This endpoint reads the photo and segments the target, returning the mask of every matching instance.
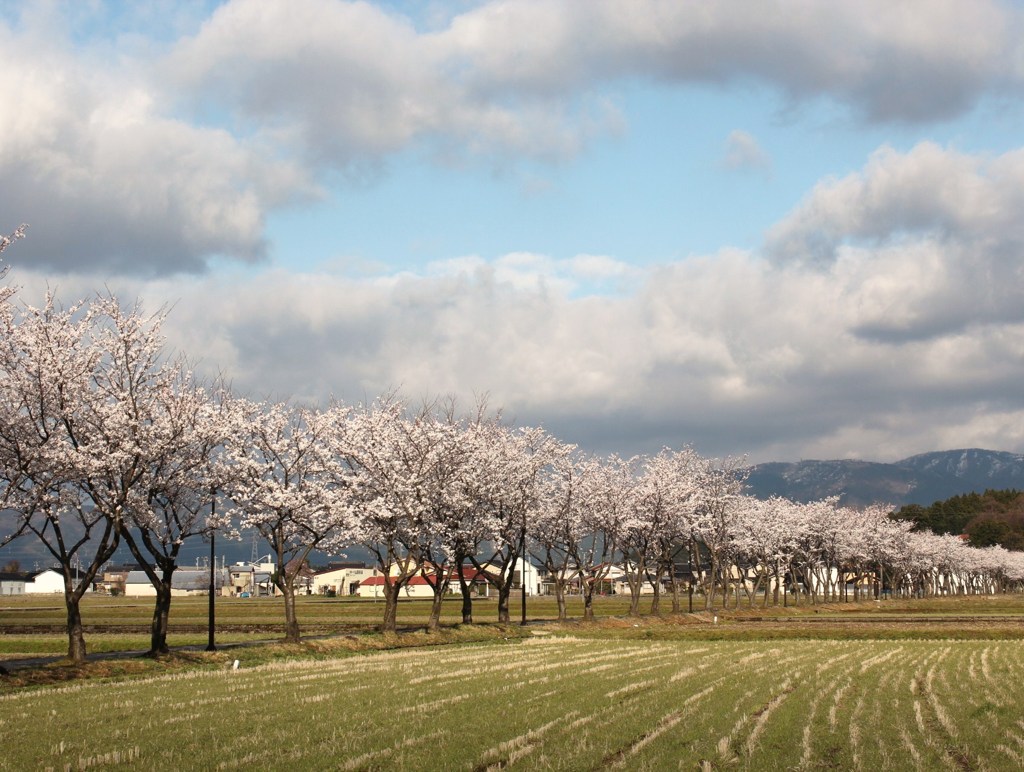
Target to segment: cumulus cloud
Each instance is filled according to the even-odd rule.
[[[160,96],[128,67],[84,64],[32,29],[18,34],[0,24],[0,103],[5,105],[3,130],[0,134],[0,212],[33,225],[31,240],[27,240],[20,258],[44,267],[63,269],[90,266],[114,273],[145,274],[201,270],[214,255],[254,262],[266,255],[263,222],[267,209],[297,195],[314,192],[304,172],[292,164],[273,160],[223,130],[199,127],[160,113]]]
[[[992,321],[985,306],[964,304],[959,324],[933,328],[928,334],[895,334],[920,324],[920,310],[948,306],[973,264],[974,254],[949,248],[927,235],[909,245],[846,249],[833,263],[812,266],[774,262],[753,251],[730,250],[638,270],[607,256],[582,255],[564,260],[533,253],[461,258],[423,270],[365,277],[274,271],[256,275],[122,282],[111,288],[126,297],[142,296],[151,307],[167,301],[175,304],[167,330],[173,347],[200,360],[200,370],[225,374],[242,393],[315,402],[334,397],[357,403],[399,386],[411,398],[453,393],[468,401],[484,391],[516,421],[542,424],[563,438],[600,452],[655,452],[660,446],[690,443],[709,455],[748,453],[754,461],[815,456],[891,459],[938,447],[978,445],[1020,450],[1024,404],[1018,387],[1024,375],[1024,311]],[[998,276],[971,278],[970,298],[1000,292]],[[68,278],[60,294],[73,298],[88,286],[88,277]],[[630,282],[610,288],[588,282],[630,271]],[[21,272],[25,296],[42,292],[42,280]]]
[[[525,0],[521,2],[491,2],[458,17],[438,37],[474,64],[468,78],[479,90],[527,90],[542,94],[578,88],[597,79],[636,75],[680,82],[720,83],[734,79],[768,83],[797,98],[827,95],[849,104],[866,119],[912,121],[950,117],[971,106],[985,91],[1019,87],[1020,14],[1014,7],[994,2],[949,0],[929,5],[928,11],[883,0],[826,2],[760,2],[755,13],[744,3],[693,4],[659,0],[626,3],[604,0],[582,4],[566,0]]]
[[[316,0],[271,2],[231,2],[219,8],[194,37],[182,40],[166,65],[168,75],[188,89],[212,95],[258,124],[264,132],[316,163],[344,167],[363,158],[384,156],[422,138],[433,139],[436,151],[460,154],[497,150],[538,157],[563,157],[577,152],[591,125],[599,128],[613,112],[600,100],[584,107],[549,101],[497,99],[468,89],[465,70],[475,65],[453,56],[450,46],[433,34],[420,34],[408,19],[367,4]]]
[[[942,0],[923,13],[889,1],[767,4],[755,15],[744,4],[695,5],[660,0],[487,2],[421,30],[411,19],[366,4],[315,0],[236,0],[221,5],[190,37],[166,42],[167,56],[156,62],[71,55],[67,41],[0,26],[0,104],[10,105],[0,137],[0,212],[34,227],[13,254],[24,298],[41,294],[46,269],[65,270],[59,289],[66,299],[97,289],[97,272],[123,297],[176,305],[167,329],[172,344],[251,395],[358,401],[398,386],[411,396],[489,392],[511,417],[544,424],[564,438],[601,451],[656,451],[660,444],[694,443],[703,453],[749,452],[757,460],[815,455],[892,458],[937,447],[975,444],[1022,450],[1024,366],[1023,227],[1024,150],[987,157],[923,142],[907,151],[881,147],[854,175],[822,181],[767,233],[762,251],[730,250],[640,269],[609,255],[583,254],[564,259],[534,252],[459,257],[407,272],[214,274],[167,278],[169,273],[201,272],[215,256],[258,262],[267,250],[262,221],[273,207],[316,192],[314,177],[425,143],[441,157],[492,154],[560,159],[578,152],[594,134],[617,129],[621,119],[597,90],[633,77],[673,83],[764,83],[795,99],[834,98],[867,120],[911,122],[946,118],[968,109],[984,96],[1020,90],[1020,11],[997,3]],[[727,147],[745,165],[758,157],[754,138],[735,133]]]
[[[575,2],[571,0],[494,0],[455,16],[442,28],[419,31],[410,19],[367,4],[320,0],[233,0],[218,9],[194,36],[182,40],[169,60],[168,73],[186,89],[216,98],[314,161],[344,168],[363,156],[381,156],[425,139],[438,150],[454,149],[456,155],[502,153],[549,158],[572,156],[595,134],[621,129],[622,119],[614,106],[594,92],[627,77],[680,84],[754,82],[769,85],[793,99],[828,97],[845,104],[866,120],[916,122],[954,117],[973,106],[984,94],[1020,91],[1020,12],[996,2],[950,0],[930,5],[928,14],[889,2],[776,2],[760,5],[756,14],[740,3],[688,4],[658,0]],[[736,151],[751,161],[749,137],[735,136]]]
[[[37,263],[64,270],[89,264],[110,273],[158,274],[202,270],[217,258],[259,262],[268,252],[264,227],[268,211],[318,193],[316,185],[335,173],[378,168],[393,154],[417,147],[443,163],[466,163],[475,158],[503,164],[522,158],[556,161],[576,156],[594,136],[623,131],[626,121],[608,91],[629,79],[674,84],[763,84],[793,99],[833,98],[867,120],[909,122],[942,119],[963,113],[987,95],[1018,94],[1024,74],[1020,9],[988,0],[941,0],[924,12],[886,1],[768,3],[752,14],[743,3],[689,4],[666,1],[492,0],[460,13],[444,12],[428,25],[383,6],[339,0],[228,0],[200,21],[197,11],[179,12],[161,35],[146,11],[116,13],[101,4],[113,38],[91,42],[86,10],[24,10],[17,26],[0,25],[0,98],[7,109],[0,145],[0,206],[15,220],[33,223],[33,239],[23,252]],[[736,132],[729,141],[727,163],[745,165],[765,163],[753,138]],[[74,18],[61,28],[61,13]]]
[[[1019,216],[1024,198],[1024,151],[1018,150],[996,156],[966,154],[925,142],[903,154],[887,147],[875,152],[863,170],[839,179],[824,180],[766,235],[766,252],[779,262],[817,267],[841,274],[845,283],[861,287],[857,331],[864,336],[896,340],[956,333],[971,325],[1021,322],[1024,305],[1024,227]]]
[[[1024,226],[1017,214],[1024,203],[1024,149],[992,157],[962,153],[923,141],[904,154],[886,146],[875,152],[863,170],[839,179],[829,179],[819,183],[796,210],[775,226],[768,235],[768,247],[779,259],[821,262],[835,260],[839,246],[850,242],[882,244],[917,234],[932,234],[944,238],[982,242],[998,239],[1016,248],[1024,243]]]

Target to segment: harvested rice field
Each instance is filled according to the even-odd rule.
[[[948,640],[889,640],[664,641],[580,638],[547,634],[491,643],[409,649],[321,659],[295,659],[248,666],[242,651],[237,671],[231,665],[128,680],[78,680],[67,685],[20,689],[0,695],[0,769],[420,769],[891,769],[1018,769],[1024,766],[1024,699],[1018,686],[1024,679],[1024,650],[1018,641]]]

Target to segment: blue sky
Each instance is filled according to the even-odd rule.
[[[335,397],[353,403],[397,387],[413,398],[452,392],[467,402],[483,392],[517,421],[538,423],[589,450],[630,454],[690,443],[707,455],[746,454],[754,461],[845,456],[887,461],[937,449],[977,446],[1024,452],[1024,284],[1022,274],[1024,19],[1019,4],[981,1],[689,3],[643,0],[348,3],[341,0],[233,0],[224,3],[0,2],[0,91],[7,126],[0,136],[0,231],[29,222],[29,236],[8,253],[24,303],[54,285],[67,300],[105,287],[154,309],[170,302],[169,343],[251,394],[316,402]]]

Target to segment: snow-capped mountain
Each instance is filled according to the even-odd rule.
[[[873,502],[886,502],[896,505],[915,503],[925,505],[960,494],[989,489],[1024,488],[1024,455],[979,449],[960,449],[926,453],[888,464],[853,460],[805,461],[790,463],[774,462],[755,465],[749,470],[748,491],[759,498],[777,495],[800,501],[807,501],[839,494],[843,503],[857,506]]]

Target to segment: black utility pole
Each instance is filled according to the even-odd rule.
[[[210,560],[209,597],[208,616],[208,644],[206,651],[216,651],[215,638],[215,602],[216,582],[215,573],[216,567],[215,544],[215,528],[211,527],[209,532],[211,545]],[[216,489],[211,490],[212,495],[211,502],[211,521],[215,518],[215,505]]]
[[[526,588],[526,528],[525,517],[521,537],[521,553],[522,559],[521,582],[521,625],[526,625],[527,621],[526,602],[527,593]]]

